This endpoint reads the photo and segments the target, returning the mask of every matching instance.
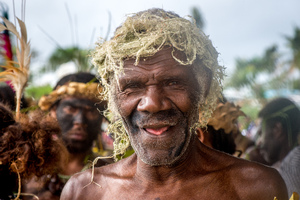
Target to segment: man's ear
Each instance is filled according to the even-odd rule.
[[[196,131],[198,138],[203,144],[204,141],[204,134],[202,130],[200,129],[202,128],[197,128]]]
[[[212,148],[213,148],[212,145],[211,141],[210,140],[209,133],[205,130],[200,129],[202,128],[197,128],[196,130],[198,138],[201,142],[207,146],[208,146]]]

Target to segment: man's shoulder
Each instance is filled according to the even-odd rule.
[[[275,195],[279,199],[286,199],[287,196],[285,183],[282,178],[279,174],[277,170],[268,166],[258,163],[235,157],[224,153],[211,150],[211,152],[206,151],[211,158],[207,164],[212,168],[209,172],[210,175],[220,177],[219,180],[223,187],[228,189],[228,190],[232,189],[243,199],[274,199]]]
[[[268,195],[272,196],[273,200],[275,196],[279,199],[284,199],[287,197],[287,193],[285,184],[282,178],[277,170],[271,167],[258,163],[242,159],[237,158],[231,167],[229,171],[231,174],[231,182],[245,194],[248,196],[252,196],[256,194],[255,199],[264,199],[260,197],[268,197]]]
[[[115,186],[119,179],[130,176],[133,173],[130,173],[131,165],[130,159],[126,157],[126,159],[119,161],[115,163],[99,167],[95,167],[75,174],[71,177],[65,186],[63,190],[61,199],[69,200],[70,199],[101,199],[106,193],[111,190],[106,190],[111,186]]]
[[[215,170],[220,171],[237,174],[238,173],[243,173],[248,170],[248,174],[258,170],[259,171],[263,172],[268,171],[271,173],[273,173],[269,171],[274,171],[273,169],[267,166],[241,158],[213,149],[206,147],[202,148],[202,150],[205,154],[206,160],[208,161],[206,164],[212,167],[213,171]]]
[[[268,176],[274,177],[275,175],[275,177],[279,176],[279,174],[277,170],[271,167],[255,162],[250,161],[243,159],[236,158],[235,163],[234,161],[231,167],[232,167],[232,171],[233,173],[237,173],[237,172],[241,175],[242,178],[246,178],[251,179],[252,177],[255,181],[258,177],[264,178],[262,177],[270,177]]]
[[[135,162],[131,160],[134,160],[130,157],[129,157],[114,163],[109,164],[99,167],[91,167],[91,168],[84,171],[80,172],[77,173],[72,176],[69,182],[75,182],[85,184],[89,184],[89,183],[92,179],[92,177],[94,181],[99,181],[100,183],[104,177],[106,180],[110,177],[114,177],[114,178],[118,177],[127,176],[130,172],[131,166]]]
[[[229,157],[225,157],[222,159],[227,159],[228,163],[228,165],[224,167],[224,170],[233,175],[239,175],[240,179],[245,179],[252,180],[250,179],[257,180],[259,176],[260,177],[259,179],[263,178],[272,177],[276,178],[274,179],[280,178],[280,176],[277,170],[273,168],[259,163],[236,157],[232,156],[227,156]],[[238,177],[234,177],[235,180]]]

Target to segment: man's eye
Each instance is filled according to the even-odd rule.
[[[185,85],[181,83],[183,82],[176,80],[172,80],[168,81],[164,84],[168,87],[170,87],[174,89],[182,89],[184,86]]]
[[[168,86],[171,86],[178,85],[178,81],[170,81],[169,83],[168,81]]]
[[[71,106],[65,106],[63,109],[64,112],[70,114],[75,113],[76,112],[76,108],[75,108]]]
[[[126,90],[128,88],[138,88],[138,84],[130,84],[126,86]]]
[[[130,83],[132,84],[127,84],[122,90],[122,92],[127,92],[125,93],[132,92],[133,92],[139,89],[140,87],[141,89],[141,85],[136,83]]]
[[[91,108],[91,109],[86,110],[86,113],[85,111],[87,118],[91,119],[95,119],[99,117],[100,115],[99,111],[95,108]]]
[[[185,87],[185,85],[183,81],[179,80],[169,80],[164,83],[164,87],[165,87],[172,90],[183,90]]]

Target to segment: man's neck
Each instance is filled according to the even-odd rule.
[[[169,166],[165,165],[159,166],[152,166],[145,163],[141,160],[142,159],[137,158],[136,174],[136,177],[142,180],[145,180],[150,183],[152,182],[166,183],[174,181],[177,181],[181,176],[185,176],[186,173],[187,175],[187,168],[191,167],[191,163],[194,163],[187,160],[195,159],[197,145],[194,145],[196,136],[191,139],[191,143],[186,151],[178,161],[177,160],[175,164]]]

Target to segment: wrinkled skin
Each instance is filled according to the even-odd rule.
[[[61,100],[56,110],[56,116],[62,130],[62,137],[70,153],[79,153],[86,152],[91,149],[94,140],[96,139],[101,127],[101,116],[99,112],[95,107],[95,103],[90,100],[82,98],[73,98],[69,97]]]
[[[197,112],[195,94],[197,94],[197,83],[192,73],[192,70],[186,70],[171,57],[167,57],[163,54],[150,61],[141,61],[137,67],[134,66],[133,60],[125,61],[125,74],[120,77],[117,92],[117,105],[122,116],[128,132],[132,146],[142,161],[152,166],[171,165],[183,155],[189,145],[191,136],[190,127],[196,121],[189,116],[196,116],[193,112]]]
[[[287,200],[287,194],[285,184],[276,170],[261,165],[237,158],[210,148],[201,143],[193,132],[189,130],[192,124],[198,120],[198,108],[195,104],[197,94],[201,99],[205,93],[204,88],[209,88],[205,84],[197,87],[195,78],[193,75],[192,66],[181,66],[172,58],[170,49],[163,49],[153,56],[140,62],[137,66],[133,65],[134,61],[130,59],[125,61],[124,72],[119,78],[119,84],[115,94],[116,104],[136,153],[129,157],[110,165],[76,174],[68,182],[63,190],[61,199],[66,200],[84,199],[95,200],[103,199],[107,200],[128,199],[154,199],[158,200],[181,199],[189,200],[194,199],[251,199],[261,200],[277,198],[283,200]],[[209,84],[208,80],[203,83]]]

